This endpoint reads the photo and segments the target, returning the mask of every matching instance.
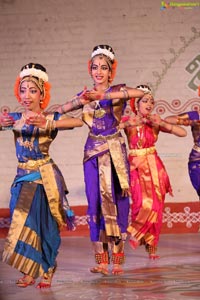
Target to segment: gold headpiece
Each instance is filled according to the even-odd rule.
[[[15,95],[20,103],[21,99],[19,94],[19,90],[21,85],[24,81],[30,81],[34,82],[39,89],[43,96],[42,105],[41,103],[41,108],[46,108],[49,102],[50,98],[50,88],[51,86],[48,81],[48,76],[46,72],[46,70],[42,65],[38,64],[29,63],[23,67],[22,68],[19,75],[16,80],[14,90]]]

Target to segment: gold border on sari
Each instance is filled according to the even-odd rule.
[[[144,225],[146,222],[153,223],[157,223],[158,213],[152,210],[153,205],[152,184],[155,188],[155,191],[159,201],[162,201],[162,194],[159,179],[158,169],[157,169],[155,153],[156,154],[155,146],[150,148],[142,149],[134,149],[129,152],[129,155],[136,156],[140,159],[140,162],[138,170],[138,176],[141,187],[142,195],[142,206],[136,218],[128,228],[127,231],[133,235],[139,240],[145,236],[146,241],[146,234],[143,230]],[[151,233],[147,241],[152,242],[155,238]]]
[[[30,209],[37,186],[37,184],[33,182],[24,182],[22,186],[19,198],[12,217],[12,220],[6,240],[2,257],[2,260],[8,262],[10,258],[13,253],[17,243],[19,239],[25,223]]]
[[[56,180],[54,171],[52,163],[48,163],[41,166],[39,168],[41,175],[44,188],[47,195],[48,202],[49,204],[50,210],[53,216],[58,224],[59,228],[60,228],[66,225],[65,219],[65,214],[60,198],[58,187]]]
[[[19,270],[19,271],[34,277],[35,278],[42,274],[45,271],[40,271],[42,266],[30,258],[24,256],[18,253],[14,252],[10,258],[9,260],[9,264],[13,267]],[[30,246],[36,250],[36,251],[41,252],[41,244],[40,237],[33,230],[28,227],[24,226],[20,235],[19,240]]]
[[[103,155],[99,157],[98,156],[99,167],[100,189],[102,202],[101,205],[102,213],[104,217],[105,223],[106,232],[108,236],[119,237],[120,237],[121,233],[120,234],[120,229],[117,223],[117,209],[115,204],[114,203],[112,195],[112,191],[111,186],[112,188],[111,175],[111,165],[110,156],[108,152]]]
[[[102,198],[102,211],[105,221],[106,232],[108,236],[120,237],[121,235],[120,229],[117,223],[117,209],[113,199],[112,193],[111,172],[111,158],[115,167],[119,182],[122,189],[129,189],[129,176],[125,162],[125,157],[123,157],[122,146],[124,142],[124,138],[118,135],[121,133],[117,132],[115,134],[107,136],[98,136],[92,135],[91,137],[96,140],[99,140],[103,143],[100,145],[95,147],[95,149],[85,152],[84,162],[91,158],[94,155],[101,154],[98,157],[99,167],[100,189]],[[106,150],[108,150],[106,153],[100,154]]]

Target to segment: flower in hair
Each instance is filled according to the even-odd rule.
[[[144,94],[152,94],[150,87],[146,85],[140,85],[136,87],[138,89],[144,92]]]
[[[109,80],[110,82],[111,83],[114,79],[116,75],[117,64],[117,60],[115,59],[112,65],[111,76]]]
[[[37,79],[41,79],[45,82],[49,81],[48,80],[48,76],[47,73],[39,69],[33,68],[26,68],[21,71],[19,77],[20,75],[20,79],[21,78],[28,76],[33,76],[39,78]]]
[[[113,61],[115,57],[114,52],[110,46],[106,45],[100,45],[96,46],[93,50],[92,55],[91,53],[91,58],[92,58],[97,55],[101,55],[102,54],[109,58],[112,62]]]
[[[136,98],[131,98],[130,101],[130,105],[132,112],[136,113],[136,109],[135,104]]]
[[[14,87],[14,94],[17,99],[19,103],[21,103],[21,99],[19,95],[19,89],[20,83],[20,79],[19,75],[16,79]]]

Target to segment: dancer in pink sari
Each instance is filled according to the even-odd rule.
[[[172,194],[172,190],[167,172],[160,158],[157,153],[155,146],[160,131],[173,134],[181,137],[186,136],[186,131],[181,127],[176,125],[172,125],[162,120],[158,115],[152,114],[154,106],[154,99],[148,86],[141,85],[137,87],[145,92],[150,91],[141,98],[131,99],[131,107],[136,116],[123,116],[120,127],[124,129],[127,136],[129,148],[130,175],[131,181],[132,213],[132,223],[127,229],[131,236],[129,242],[133,249],[140,245],[144,245],[149,254],[149,258],[154,259],[158,258],[156,251],[162,224],[162,218],[164,202],[166,193]]]

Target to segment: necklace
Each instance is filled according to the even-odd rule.
[[[139,149],[141,149],[143,144],[142,141],[143,143],[144,133],[143,126],[136,126],[137,133],[138,139],[137,145]]]
[[[101,106],[99,101],[95,101],[96,103],[94,114],[95,118],[100,119],[104,117],[106,113],[106,112]],[[109,84],[106,88],[102,89],[101,88],[101,92],[103,92],[109,89],[110,88]],[[97,91],[96,87],[93,88]]]
[[[96,105],[94,113],[94,116],[99,119],[103,118],[106,113],[106,112],[100,105],[99,100],[98,102],[97,100]]]
[[[103,92],[109,89],[110,87],[110,85],[108,85],[108,86],[99,90],[101,92]],[[94,90],[97,91],[98,91],[95,85]]]

